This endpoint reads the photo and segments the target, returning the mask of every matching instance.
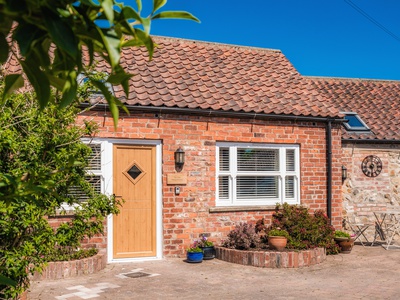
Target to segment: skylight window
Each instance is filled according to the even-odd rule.
[[[357,113],[351,112],[344,112],[345,117],[343,118],[349,121],[345,123],[344,124],[346,130],[351,131],[370,131],[370,129]]]

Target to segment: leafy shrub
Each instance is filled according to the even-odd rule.
[[[223,246],[228,248],[242,250],[247,250],[251,248],[255,248],[258,247],[260,242],[259,235],[256,233],[254,225],[246,223],[241,223],[228,233],[227,240],[223,241]]]
[[[314,214],[310,214],[307,208],[302,206],[292,205],[286,203],[281,206],[279,203],[276,207],[272,217],[272,223],[269,229],[271,230],[279,228],[285,230],[289,233],[287,248],[300,250],[304,249],[308,249],[316,247],[325,247],[327,250],[327,254],[335,254],[339,252],[333,239],[335,230],[330,224],[328,217],[324,213],[323,211],[315,211]]]
[[[51,104],[44,110],[39,109],[33,95],[29,93],[12,96],[2,107],[0,118],[0,275],[0,298],[15,298],[29,286],[29,275],[42,270],[48,258],[56,250],[64,247],[78,249],[82,239],[102,232],[104,220],[108,214],[118,212],[119,203],[115,198],[95,193],[85,179],[87,163],[92,149],[81,142],[81,137],[94,134],[96,127],[89,122],[82,126],[74,126],[76,117],[78,111],[72,106],[64,110],[58,108],[56,103]],[[58,210],[62,203],[76,205],[75,214],[71,221],[63,224],[55,231],[46,220]],[[71,186],[81,187],[89,196],[88,203],[79,203],[77,199],[70,196],[68,192]],[[16,282],[15,286],[9,285],[2,277]],[[0,97],[2,94],[2,84],[0,79]]]
[[[64,261],[77,260],[86,258],[91,257],[97,254],[98,253],[98,249],[93,248],[87,249],[75,250],[75,248],[69,247],[62,247],[57,249],[52,253],[45,257],[48,262],[60,261]]]

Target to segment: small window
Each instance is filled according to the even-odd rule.
[[[101,162],[102,154],[102,143],[86,143],[91,148],[92,152],[88,158],[88,167],[86,168],[87,176],[85,176],[86,181],[90,184],[92,188],[95,193],[103,193],[103,179],[102,160]],[[90,195],[85,192],[81,187],[75,186],[71,186],[68,192],[69,196],[73,197],[77,199],[81,202],[86,202],[89,198]]]
[[[344,112],[345,116],[344,119],[345,119],[349,122],[344,123],[346,130],[351,131],[368,131],[370,130],[368,126],[366,124],[360,117],[357,113],[351,112]]]

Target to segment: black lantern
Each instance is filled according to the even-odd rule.
[[[342,166],[342,181],[345,181],[347,178],[347,169],[343,164]]]
[[[174,153],[175,163],[178,167],[182,167],[184,165],[185,159],[185,153],[181,147],[179,147]]]

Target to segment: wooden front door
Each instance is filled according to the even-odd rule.
[[[114,145],[113,158],[114,178],[113,182],[114,194],[124,200],[119,214],[113,217],[113,259],[128,258],[147,257],[156,256],[156,161],[155,156],[156,150],[155,146],[119,145]]]

